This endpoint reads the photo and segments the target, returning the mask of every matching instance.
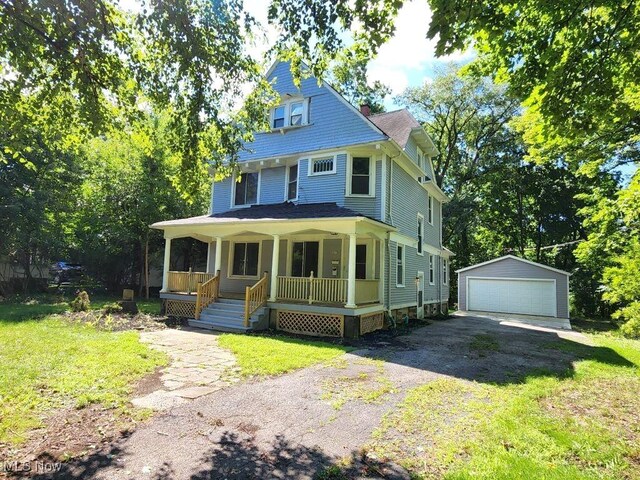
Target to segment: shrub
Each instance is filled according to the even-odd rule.
[[[123,309],[121,305],[117,302],[113,302],[111,303],[104,304],[103,311],[106,314],[117,313],[121,313]]]
[[[84,312],[90,310],[90,301],[89,296],[87,292],[83,290],[79,292],[74,300],[70,304],[71,310],[74,312]]]
[[[633,338],[640,338],[640,301],[636,301],[621,309],[612,316],[617,319],[622,319],[627,320],[620,329],[622,334],[626,337]]]

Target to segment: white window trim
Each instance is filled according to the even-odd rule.
[[[448,281],[449,269],[448,261],[446,258],[442,258],[442,269],[443,281],[443,285],[448,285]]]
[[[435,255],[431,254],[429,254],[429,285],[434,285],[435,283]]]
[[[234,173],[232,177],[232,185],[230,203],[230,208],[232,209],[247,208],[253,205],[260,205],[261,186],[262,180],[262,170],[255,172],[239,172],[241,176],[241,174],[258,173],[258,186],[256,196],[256,203],[248,204],[236,205],[235,202],[236,187],[238,183],[237,178],[238,173]]]
[[[337,154],[327,154],[325,155],[318,155],[308,158],[308,176],[320,176],[325,175],[336,174],[337,170]],[[327,159],[328,158],[333,158],[333,169],[329,171],[313,173],[313,160]]]
[[[295,129],[309,124],[309,98],[295,97],[285,101],[284,101],[270,110],[269,119],[269,123],[271,131],[279,131],[285,129]],[[303,110],[301,124],[299,125],[290,125],[291,115],[291,103],[303,103]],[[282,127],[273,127],[275,109],[283,106],[285,111],[284,124]]]
[[[406,245],[396,244],[395,266],[396,272],[396,287],[401,288],[405,288],[406,270]],[[397,269],[398,263],[397,265],[398,255],[398,248],[402,248],[402,258],[401,260],[403,277],[401,282],[398,281],[397,274]]]
[[[259,279],[261,275],[262,240],[245,240],[239,241],[230,240],[229,243],[228,261],[227,278],[234,279]],[[235,245],[239,243],[258,243],[258,260],[257,273],[255,276],[243,275],[233,275],[233,265]]]
[[[285,165],[285,182],[284,201],[298,201],[299,192],[300,178],[300,166],[299,161],[297,161],[290,165]],[[291,199],[288,198],[288,190],[290,179],[290,168],[297,165],[298,169],[298,174],[296,190],[296,194],[295,198]]]
[[[424,220],[425,220],[423,215],[419,213],[417,215],[417,221],[416,226],[418,226],[418,223],[421,219],[422,221],[420,224],[420,230],[419,235],[417,239],[417,255],[424,256]]]
[[[349,154],[347,164],[346,187],[346,197],[367,198],[375,198],[376,161],[373,155],[355,155]],[[351,180],[353,168],[353,157],[364,158],[369,158],[369,194],[354,194],[351,192],[352,184]]]
[[[433,219],[433,199],[432,195],[428,193],[428,206],[427,204],[428,210],[428,219],[427,219],[429,224],[432,225],[434,224]]]

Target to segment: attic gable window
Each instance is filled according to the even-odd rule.
[[[322,157],[314,158],[310,159],[309,166],[309,176],[318,175],[323,175],[336,173],[336,160],[335,156],[328,156],[326,157]]]
[[[296,98],[283,103],[271,110],[270,121],[272,130],[278,129],[298,127],[308,124],[308,99]]]

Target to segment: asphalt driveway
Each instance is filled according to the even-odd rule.
[[[565,372],[574,358],[568,353],[542,348],[550,342],[589,342],[586,337],[578,333],[502,324],[496,320],[466,316],[436,322],[389,343],[382,342],[345,355],[333,364],[312,367],[279,377],[236,384],[166,411],[114,445],[79,462],[69,464],[59,475],[64,478],[130,479],[279,478],[311,478],[319,471],[339,459],[358,456],[358,451],[368,440],[384,414],[395,407],[409,389],[444,376],[478,382],[512,382],[531,371]]]

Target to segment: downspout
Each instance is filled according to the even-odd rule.
[[[392,198],[392,187],[391,189],[393,170],[393,159],[389,157],[390,166],[389,166],[387,178],[385,179],[386,183],[385,187],[388,193],[387,198],[387,205],[385,206],[387,219],[389,224],[393,225],[391,212]],[[386,309],[390,315],[391,314],[390,305],[391,301],[390,296],[390,279],[391,277],[390,272],[392,267],[390,241],[390,232],[387,231],[386,237],[387,257],[389,260],[389,267],[386,271],[386,291],[387,302]]]

